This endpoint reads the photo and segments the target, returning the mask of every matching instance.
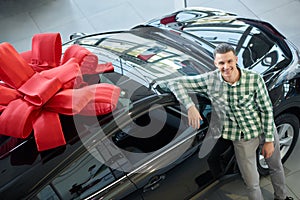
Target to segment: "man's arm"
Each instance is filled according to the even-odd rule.
[[[261,115],[261,119],[262,129],[265,136],[265,141],[268,142],[273,142],[274,140],[274,136],[275,126],[274,122],[273,109],[272,105],[267,89],[263,80],[261,76],[259,76],[259,78],[257,82],[258,83],[257,92],[257,96],[256,101]]]
[[[263,80],[261,76],[259,76],[258,86],[257,93],[257,103],[261,113],[261,121],[263,128],[262,126],[265,136],[265,142],[262,148],[262,155],[266,158],[270,158],[272,155],[274,151],[274,146],[273,142],[274,140],[274,136],[273,134],[275,130],[275,126],[273,114],[273,109],[271,101],[267,91],[267,89]]]
[[[188,112],[188,119],[189,125],[196,129],[200,128],[200,120],[202,120],[202,118],[199,112],[191,98],[188,94],[189,91],[205,93],[207,89],[205,77],[206,76],[191,76],[183,77],[171,80],[167,83],[168,88],[171,90],[178,100],[180,102],[184,105]]]
[[[204,75],[190,76],[185,76],[178,78],[172,79],[167,81],[167,86],[176,97],[178,101],[184,105],[187,110],[191,107],[194,103],[191,98],[188,94],[188,92],[193,92],[206,93],[207,91],[207,87],[206,82],[207,82],[205,74]]]

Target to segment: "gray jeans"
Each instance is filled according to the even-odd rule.
[[[259,137],[248,141],[242,140],[233,142],[236,158],[241,174],[246,185],[248,190],[249,200],[263,200],[263,198],[259,183],[259,174],[257,170],[256,150],[260,144],[263,145],[264,141],[264,137]],[[274,190],[274,197],[278,199],[284,199],[286,196],[286,187],[284,170],[281,161],[279,142],[277,131],[274,135],[275,137],[274,146],[275,144],[275,150],[271,157],[266,160],[270,170],[270,176],[271,180]]]

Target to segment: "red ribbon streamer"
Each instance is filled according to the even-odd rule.
[[[39,34],[34,36],[32,42],[32,51],[25,52],[20,55],[9,43],[4,43],[0,44],[0,78],[3,83],[0,84],[0,111],[2,111],[0,118],[0,134],[20,138],[27,138],[33,130],[38,150],[41,151],[57,147],[66,144],[59,117],[59,114],[71,115],[80,114],[93,116],[106,114],[112,112],[116,107],[120,92],[120,88],[110,84],[103,83],[91,85],[84,84],[81,74],[95,74],[113,70],[112,63],[98,64],[98,57],[79,45],[72,45],[66,51],[63,58],[61,60],[62,47],[60,34],[56,33],[51,34]]]

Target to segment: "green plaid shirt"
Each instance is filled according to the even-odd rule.
[[[168,88],[174,93],[177,98],[187,109],[194,104],[187,92],[197,92],[205,94],[211,100],[213,108],[216,112],[219,119],[220,128],[223,138],[231,140],[241,140],[241,133],[244,133],[244,140],[249,140],[263,134],[265,135],[265,141],[270,142],[274,140],[273,132],[275,131],[275,126],[274,122],[272,105],[264,81],[260,75],[251,71],[240,68],[241,76],[239,81],[232,85],[224,81],[219,70],[217,70],[200,75],[194,76],[186,76],[169,80],[167,83]]]

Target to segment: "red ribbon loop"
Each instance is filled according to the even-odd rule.
[[[17,99],[15,100],[10,102],[6,108],[1,115],[0,120],[0,132],[1,134],[10,136],[18,138],[27,138],[32,131],[32,122],[36,117],[38,113],[38,108],[30,104],[22,99]]]
[[[62,47],[61,49],[62,43],[61,38],[59,33],[45,33],[41,34],[37,34],[33,36],[32,41],[32,49],[31,60],[31,64],[34,69],[39,72],[44,70],[53,68],[59,66],[62,53]]]
[[[22,59],[14,48],[8,43],[3,43],[1,44],[0,53],[1,57],[0,62],[0,70],[1,80],[10,86],[14,88],[18,88],[22,85],[35,73],[33,69],[26,63],[24,59]]]
[[[22,96],[19,92],[14,89],[6,87],[2,85],[0,85],[0,105],[1,105],[5,108],[6,105],[10,102],[18,98],[21,98]],[[0,113],[2,110],[1,108]]]
[[[18,90],[25,95],[24,99],[36,106],[41,106],[43,105],[62,88],[62,84],[57,78],[49,79],[48,79],[44,77],[38,73],[35,73],[30,79],[21,86]]]
[[[40,131],[35,131],[34,134],[38,150],[41,151],[57,147],[62,145],[66,143],[62,129],[60,123],[59,115],[57,113],[44,111],[41,114],[34,122],[33,125],[34,130],[38,130]],[[54,135],[53,132],[49,129],[52,129],[56,131]],[[51,142],[49,142],[49,136],[51,136]],[[45,126],[45,122],[47,122],[47,126]]]
[[[62,59],[62,64],[63,64],[71,58],[75,56],[78,60],[79,65],[80,63],[82,73],[85,74],[90,74],[101,73],[111,71],[113,71],[113,67],[111,62],[110,62],[103,64],[98,64],[98,57],[94,54],[93,54],[83,47],[78,45],[73,45],[66,50]]]
[[[29,51],[21,55],[8,43],[4,43],[0,44],[0,79],[5,83],[0,85],[0,111],[2,111],[0,118],[0,134],[6,135],[18,138],[27,138],[33,130],[39,152],[45,150],[60,146],[66,143],[59,119],[59,114],[73,115],[78,113],[92,116],[106,114],[113,111],[117,105],[120,92],[120,88],[110,84],[101,83],[83,87],[82,73],[93,73],[109,71],[113,70],[111,63],[105,64],[98,64],[98,57],[79,45],[71,46],[67,52],[60,66],[61,48],[61,40],[59,34],[38,34],[33,37],[32,51]],[[30,65],[25,63],[30,61]]]

